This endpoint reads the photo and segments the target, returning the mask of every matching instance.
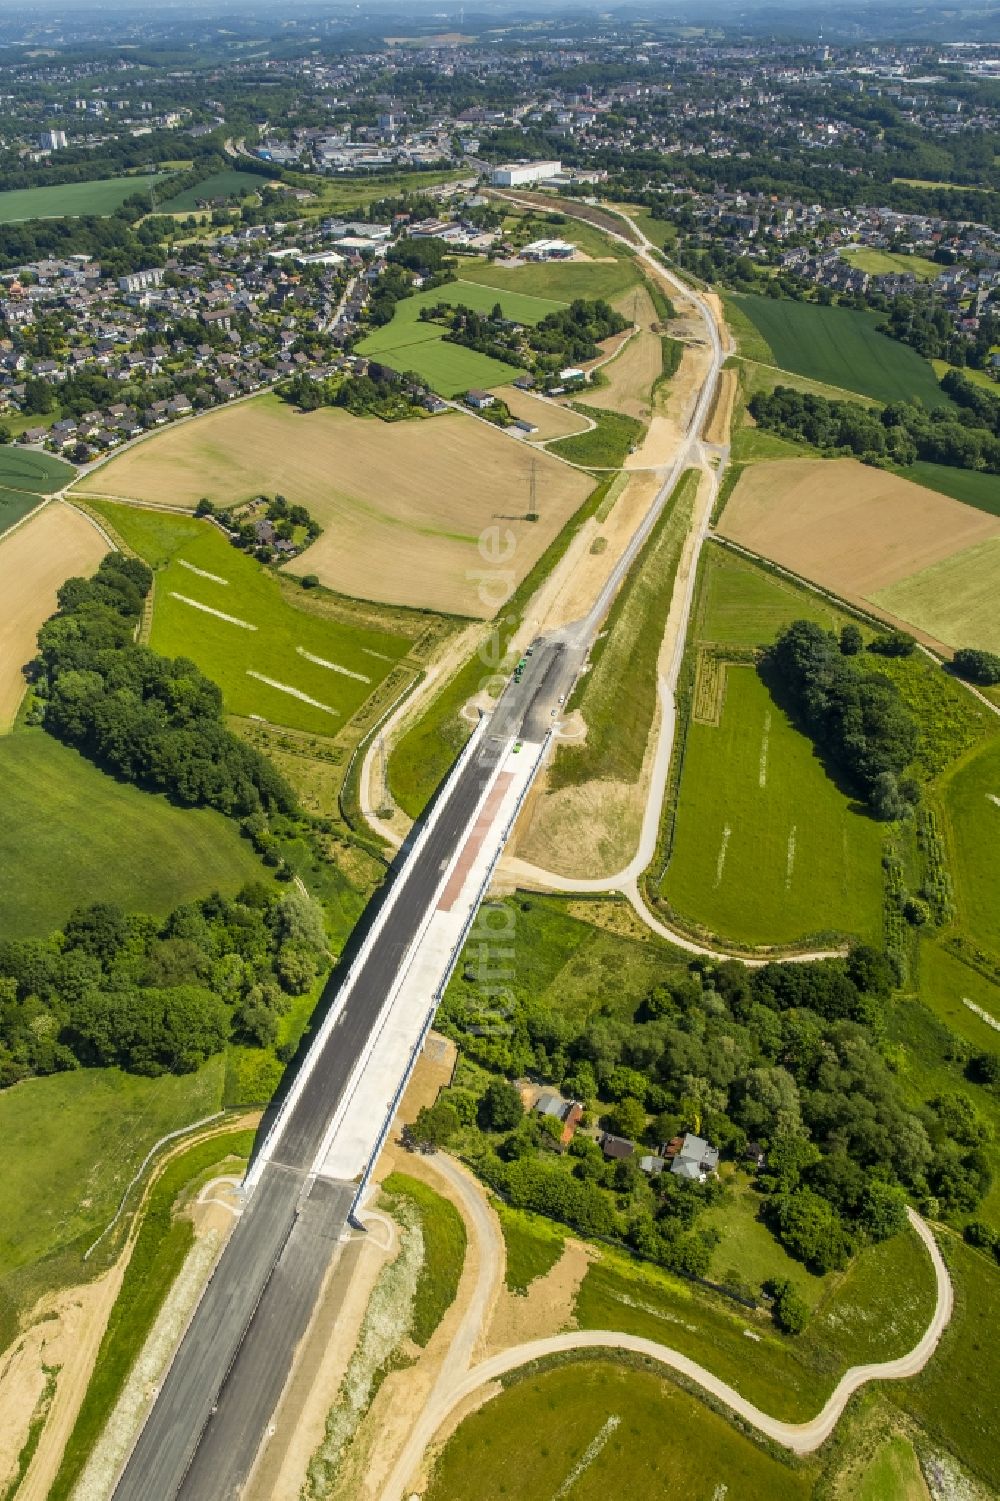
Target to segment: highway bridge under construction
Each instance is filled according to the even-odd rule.
[[[535,644],[519,681],[509,684],[491,716],[482,718],[444,786],[400,853],[354,959],[330,979],[313,1042],[257,1148],[245,1181],[245,1207],[211,1277],[114,1490],[114,1501],[226,1501],[239,1495],[261,1446],[345,1228],[359,1207],[403,1090],[504,844],[545,751],[555,713],[577,674],[583,653],[560,639]]]

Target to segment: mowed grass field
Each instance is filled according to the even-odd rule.
[[[0,825],[0,937],[42,936],[60,927],[76,905],[99,901],[117,902],[132,910],[164,915],[178,904],[219,891],[231,896],[248,881],[265,879],[265,870],[234,824],[212,810],[175,808],[165,798],[117,781],[40,729],[29,729],[0,739],[0,772],[4,809]]]
[[[881,901],[881,836],[877,823],[858,811],[817,759],[811,741],[798,730],[751,666],[728,666],[721,722],[717,725],[692,722],[688,731],[672,855],[660,888],[674,910],[725,939],[751,944],[792,943],[821,931],[847,932],[873,938],[879,934]]]
[[[567,305],[562,301],[507,291],[470,281],[462,280],[398,301],[392,321],[376,330],[358,343],[358,353],[381,360],[400,371],[414,370],[442,395],[450,398],[473,387],[501,386],[514,380],[521,373],[517,367],[444,340],[441,325],[418,321],[421,309],[445,302],[488,313],[499,301],[505,317],[527,324],[535,324],[549,313]]]
[[[1000,738],[995,737],[966,758],[948,778],[944,790],[944,804],[949,833],[951,863],[961,926],[974,941],[1000,955],[1000,779]]]
[[[0,193],[0,223],[13,223],[38,218],[76,217],[85,215],[106,216],[114,213],[127,198],[135,194],[148,193],[153,184],[165,184],[169,179],[162,174],[147,174],[13,190]]]
[[[143,531],[144,514],[132,508],[104,506],[104,513],[141,556],[151,552],[160,566],[156,574],[151,647],[167,656],[189,656],[221,687],[228,712],[327,736],[340,730],[409,648],[409,639],[394,633],[360,629],[295,609],[284,598],[278,580],[252,558],[235,549],[212,523],[158,513],[153,519],[154,537]]]
[[[496,589],[486,600],[478,576],[485,565],[479,543],[485,528],[498,526],[514,540],[511,588],[524,577],[593,488],[593,479],[461,412],[394,423],[354,417],[333,408],[303,414],[271,395],[167,429],[120,455],[79,482],[80,492],[193,508],[203,494],[219,504],[235,504],[263,491],[305,504],[326,530],[286,571],[315,575],[342,595],[484,618],[491,616],[502,601]],[[542,518],[527,522],[533,466]]]
[[[157,211],[169,214],[174,214],[196,209],[199,203],[219,199],[234,199],[249,192],[257,193],[268,184],[268,179],[260,174],[232,169],[215,173],[193,186],[157,204]]]
[[[1000,653],[1000,606],[997,599],[1000,586],[1000,536],[995,536],[943,559],[872,594],[875,603],[950,647],[972,646]]]
[[[884,251],[877,249],[854,247],[844,247],[840,252],[841,258],[853,267],[874,276],[897,274],[912,274],[919,281],[932,281],[942,274],[944,267],[925,257]]]
[[[884,402],[919,399],[930,408],[950,405],[936,382],[932,366],[909,347],[880,333],[877,319],[869,313],[772,298],[753,293],[732,294],[731,300],[752,323],[773,356],[773,364],[824,383],[868,395]],[[758,350],[746,349],[749,358],[762,358]]]
[[[608,1496],[628,1495],[632,1501],[707,1501],[724,1496],[782,1501],[806,1501],[812,1490],[814,1474],[771,1457],[698,1399],[660,1375],[598,1358],[569,1362],[519,1380],[463,1421],[440,1454],[427,1493],[427,1501],[526,1501],[532,1497],[578,1501],[605,1501]]]
[[[480,282],[494,288],[541,297],[549,297],[568,302],[579,297],[613,299],[638,284],[641,278],[632,261],[610,242],[602,240],[608,259],[539,264],[529,263],[515,266],[477,262],[462,267],[463,280]],[[570,225],[559,232],[570,240],[577,240],[576,225]]]

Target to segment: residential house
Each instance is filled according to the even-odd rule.
[[[670,1143],[665,1154],[670,1160],[670,1170],[672,1174],[690,1180],[704,1182],[709,1174],[717,1172],[719,1157],[719,1152],[705,1140],[691,1133],[687,1133],[681,1140],[679,1147],[675,1147],[675,1142]]]

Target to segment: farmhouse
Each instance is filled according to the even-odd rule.
[[[708,1175],[717,1172],[719,1157],[719,1152],[705,1140],[688,1132],[678,1143],[676,1138],[667,1145],[664,1155],[670,1162],[670,1170],[672,1174],[690,1180],[704,1182]]]
[[[533,1107],[533,1113],[562,1122],[562,1130],[559,1140],[560,1147],[565,1148],[573,1138],[584,1114],[583,1107],[579,1102],[565,1099],[557,1093],[550,1091],[543,1091],[539,1095]]]
[[[476,410],[486,409],[494,405],[496,399],[490,392],[473,388],[467,392],[464,399],[466,404]]]

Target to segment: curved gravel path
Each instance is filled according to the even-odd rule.
[[[767,1437],[799,1456],[812,1453],[829,1438],[853,1394],[869,1382],[904,1379],[920,1373],[933,1353],[953,1312],[953,1290],[947,1268],[930,1228],[911,1208],[907,1211],[910,1223],[925,1245],[934,1268],[937,1293],[935,1311],[922,1337],[908,1353],[893,1360],[848,1368],[817,1415],[804,1423],[788,1423],[770,1416],[700,1364],[666,1345],[640,1336],[610,1330],[578,1330],[542,1338],[504,1350],[459,1374],[450,1354],[418,1423],[414,1427],[382,1493],[382,1501],[402,1501],[429,1445],[459,1406],[485,1387],[536,1360],[580,1350],[623,1350],[639,1354],[683,1375]],[[503,1276],[503,1245],[491,1276],[489,1246],[481,1247],[479,1280],[455,1345],[470,1353],[476,1337],[469,1330],[478,1310],[485,1310],[490,1302],[488,1285]],[[480,1191],[472,1192],[463,1172],[443,1158],[435,1162],[458,1192],[478,1231],[482,1222],[488,1222],[491,1242],[499,1238]]]

